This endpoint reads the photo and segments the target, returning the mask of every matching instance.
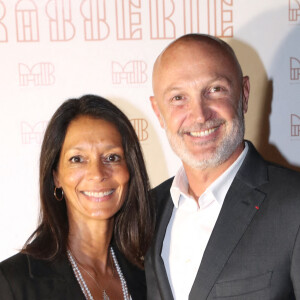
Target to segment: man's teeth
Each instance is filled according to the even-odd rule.
[[[86,191],[82,193],[90,197],[101,198],[105,196],[107,196],[113,193],[113,190],[109,190],[111,191],[101,192],[90,192]]]
[[[190,135],[194,137],[203,137],[207,136],[216,131],[218,127],[214,127],[216,128],[212,128],[204,131],[190,132]]]

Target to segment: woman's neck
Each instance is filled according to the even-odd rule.
[[[85,222],[72,222],[72,218],[69,222],[69,226],[68,247],[71,252],[79,263],[86,266],[96,267],[100,272],[105,272],[109,263],[109,246],[111,242],[113,231],[114,219],[106,220],[89,220]]]

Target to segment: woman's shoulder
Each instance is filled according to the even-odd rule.
[[[42,299],[70,299],[74,300],[79,299],[83,299],[78,284],[66,257],[50,261],[48,260],[35,258],[30,255],[20,253],[11,257],[0,263],[0,299],[29,299],[33,300]]]
[[[0,272],[4,273],[7,276],[13,273],[12,275],[15,276],[20,272],[23,272],[21,273],[28,271],[28,259],[27,255],[22,253],[18,253],[6,259],[0,263]]]
[[[51,260],[36,258],[31,255],[19,253],[5,260],[0,263],[0,271],[7,276],[28,276],[32,278],[36,277],[37,278],[52,276],[59,277],[65,275],[66,272],[70,271],[70,266],[66,256],[61,257],[54,260]]]
[[[12,264],[10,263],[20,262],[26,260],[26,254],[24,254],[20,252],[0,262],[0,266],[7,265]]]
[[[27,256],[21,253],[12,256],[6,259],[0,263],[0,299],[14,299],[14,294],[12,286],[13,283],[22,281],[26,278],[29,278],[29,272]]]

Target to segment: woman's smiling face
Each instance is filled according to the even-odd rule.
[[[56,187],[59,187],[63,189],[68,212],[68,216],[76,221],[79,218],[110,219],[117,213],[123,204],[127,193],[127,186],[130,177],[124,155],[121,136],[116,127],[111,123],[102,119],[97,119],[86,116],[80,116],[71,122],[68,127],[62,148],[57,168],[53,175]]]

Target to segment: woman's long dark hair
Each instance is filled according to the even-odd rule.
[[[54,196],[54,186],[53,172],[57,167],[62,147],[68,127],[71,121],[81,116],[89,116],[94,118],[106,120],[116,126],[121,135],[125,158],[130,177],[126,199],[122,207],[115,217],[114,232],[114,242],[127,259],[141,268],[143,264],[143,257],[149,245],[153,233],[154,219],[154,211],[149,192],[149,181],[140,145],[137,136],[131,123],[121,110],[109,101],[98,96],[92,95],[86,95],[78,99],[71,99],[64,102],[57,110],[51,119],[46,130],[42,145],[40,159],[40,200],[41,204],[39,222],[39,226],[30,237],[23,248],[22,252],[41,259],[53,260],[66,253],[69,230],[67,212],[65,201],[57,201]]]

